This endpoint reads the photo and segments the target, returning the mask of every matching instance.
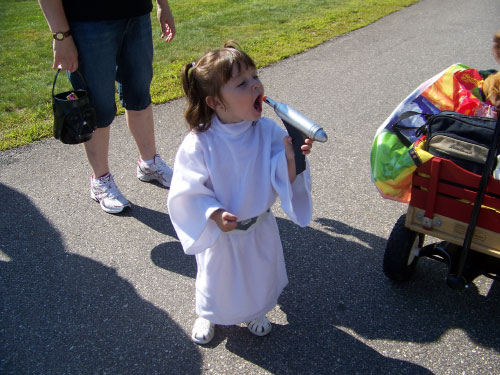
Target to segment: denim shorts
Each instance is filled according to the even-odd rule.
[[[153,74],[152,66],[153,54],[152,32],[150,14],[126,19],[104,21],[80,22],[71,22],[70,27],[78,52],[79,70],[85,79],[89,95],[91,105],[95,108],[97,116],[97,126],[101,128],[109,126],[112,122],[116,114],[115,96],[116,92],[115,85],[116,80],[121,105],[126,109],[139,111],[145,109],[151,104],[150,87]],[[75,72],[70,75],[70,79],[75,89],[85,87],[79,75]]]

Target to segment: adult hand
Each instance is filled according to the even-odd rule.
[[[160,24],[161,30],[162,31],[161,38],[164,39],[167,43],[173,40],[176,32],[174,18],[172,14],[167,0],[157,0],[157,18]]]
[[[78,53],[72,37],[68,37],[61,41],[55,40],[53,42],[53,53],[54,57],[53,64],[53,69],[57,69],[66,70],[70,72],[76,71],[78,67]]]

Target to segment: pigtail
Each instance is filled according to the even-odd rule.
[[[184,65],[182,69],[181,70],[181,80],[183,88],[184,91],[186,95],[189,95],[190,89],[190,72],[193,67],[193,63],[189,63],[189,64]]]
[[[208,129],[213,110],[207,105],[200,89],[195,70],[195,63],[193,62],[185,65],[181,70],[181,78],[183,89],[186,95],[188,105],[185,111],[185,117],[190,129],[192,130],[203,131]]]
[[[239,45],[236,41],[232,40],[229,40],[225,42],[223,47],[226,48],[231,48],[240,51],[242,51],[241,47]]]

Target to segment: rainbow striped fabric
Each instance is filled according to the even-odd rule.
[[[401,114],[407,111],[413,111],[426,114],[435,114],[444,110],[448,110],[466,114],[484,116],[492,113],[493,107],[483,101],[482,87],[483,77],[493,71],[481,72],[462,64],[454,64],[423,83],[404,99],[378,129],[372,144],[370,157],[371,167],[371,177],[382,197],[405,203],[409,203],[411,192],[411,178],[416,166],[409,152],[410,148],[414,150],[421,162],[429,161],[432,156],[423,149],[422,144],[418,147],[408,147],[403,144],[392,129]],[[418,137],[415,131],[425,123],[424,117],[417,115],[403,120],[399,123],[406,128],[403,133],[411,142],[415,142]]]

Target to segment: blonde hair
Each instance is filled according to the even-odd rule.
[[[490,75],[484,80],[482,90],[483,88],[483,93],[486,99],[490,100],[490,102],[493,102],[493,100],[500,96],[500,72],[498,72]]]
[[[220,93],[223,86],[231,79],[234,65],[240,72],[242,68],[256,68],[254,62],[247,54],[240,50],[238,44],[232,40],[225,43],[223,48],[210,51],[201,57],[198,61],[185,65],[181,71],[181,78],[183,89],[186,95],[187,103],[187,108],[185,112],[185,118],[191,130],[196,130],[201,132],[209,129],[214,111],[206,102],[206,98],[210,96],[217,97],[222,101]]]

